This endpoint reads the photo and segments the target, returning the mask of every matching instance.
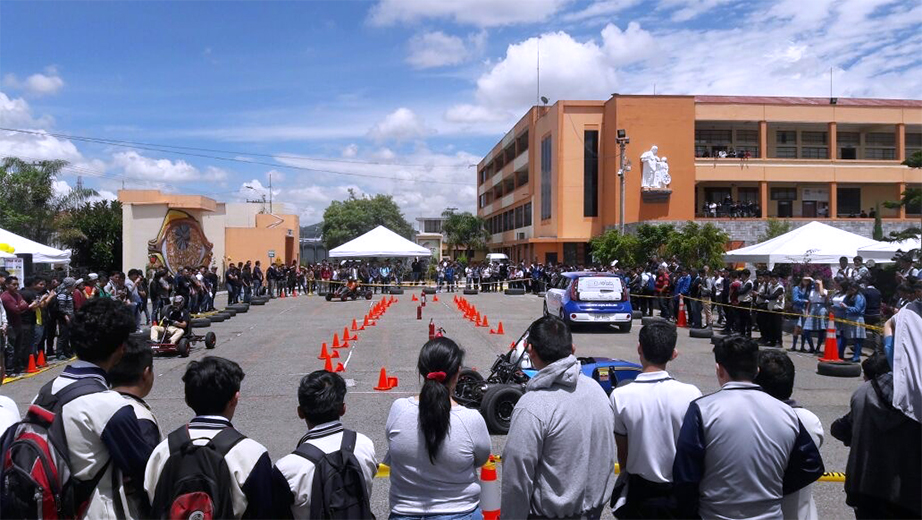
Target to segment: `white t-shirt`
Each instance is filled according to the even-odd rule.
[[[14,401],[8,397],[4,396],[0,396],[0,435],[6,432],[9,427],[21,420],[20,413],[18,407]]]
[[[819,518],[815,502],[813,498],[813,483],[795,492],[784,496],[782,502],[783,517],[787,519],[808,520],[815,520]],[[822,424],[818,417],[807,409],[795,407],[794,411],[818,449],[822,446],[824,439],[824,432]]]
[[[666,371],[640,373],[631,384],[614,389],[610,397],[614,410],[614,433],[628,437],[629,448],[625,471],[655,483],[668,483],[673,481],[672,471],[676,450],[676,443],[689,403],[702,395],[698,387],[673,380]]]

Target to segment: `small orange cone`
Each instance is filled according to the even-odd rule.
[[[499,321],[498,326],[496,332],[497,335],[503,335],[504,333],[504,329],[502,321]]]
[[[388,383],[390,387],[391,388],[395,388],[397,387],[399,382],[397,377],[395,376],[392,376],[388,377]]]
[[[439,300],[437,294],[435,295],[433,295],[433,302],[438,302]]]
[[[679,295],[679,306],[676,327],[683,327],[687,328],[686,308],[685,307],[683,295]]]
[[[497,472],[496,463],[494,457],[490,456],[488,462],[482,466],[480,475],[481,481],[481,503],[482,515],[484,520],[499,520],[501,512],[501,490],[500,485],[497,479]]]
[[[387,375],[386,370],[383,366],[380,372],[378,385],[373,389],[379,391],[385,391],[389,390],[393,388],[390,383],[390,380]]]
[[[369,321],[367,313],[364,317],[364,321],[362,327],[363,331],[364,329],[364,327],[369,326]]]
[[[27,368],[26,373],[34,373],[38,372],[38,370],[36,366],[35,361],[34,355],[30,354]]]
[[[826,334],[824,356],[818,361],[827,362],[840,361],[838,353],[838,347],[836,339],[836,334],[834,320],[834,314],[830,312]]]
[[[346,370],[343,364],[344,363],[338,363],[334,371],[332,372],[337,372],[337,373],[341,372],[345,372]]]
[[[418,297],[414,294],[413,293],[411,300],[412,301],[419,301]]]
[[[480,327],[482,326],[482,323],[480,314],[479,313],[476,315],[476,319],[475,326]]]
[[[353,318],[351,327],[352,331],[354,331],[358,330],[358,327],[356,319],[354,319]]]
[[[326,359],[330,358],[330,354],[326,343],[324,342],[322,346],[321,352],[317,359]]]
[[[350,341],[356,339],[358,338],[354,336],[350,336],[349,329],[348,327],[344,327],[343,338],[346,341]]]
[[[485,327],[489,327],[488,320],[487,316],[485,315],[484,314],[482,324],[479,326]]]
[[[36,363],[38,367],[43,367],[47,366],[47,365],[43,349],[39,349],[39,351],[38,358]]]
[[[324,370],[328,372],[332,372],[334,371],[331,358],[327,357],[325,363]]]
[[[335,348],[340,348],[340,345],[338,336],[335,332],[334,334],[332,344],[332,348],[337,349]]]

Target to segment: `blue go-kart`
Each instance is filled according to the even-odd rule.
[[[479,409],[491,433],[504,435],[508,432],[514,407],[525,391],[526,384],[538,371],[530,366],[530,361],[525,351],[527,330],[509,351],[498,356],[492,367],[488,377],[471,368],[462,368],[453,396],[456,402],[466,407]],[[608,395],[615,388],[631,382],[642,371],[642,367],[638,364],[618,359],[595,357],[579,357],[582,373],[598,382]]]

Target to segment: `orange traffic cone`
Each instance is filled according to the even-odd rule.
[[[504,333],[504,329],[502,321],[499,321],[498,326],[496,332],[497,335],[503,335]]]
[[[684,299],[682,295],[679,295],[679,305],[677,321],[676,327],[687,327],[687,321],[685,309]]]
[[[433,302],[438,302],[439,300],[437,294],[435,295],[433,295]]]
[[[324,342],[322,346],[321,352],[317,359],[327,359],[331,357],[326,343]]]
[[[500,485],[497,479],[496,463],[494,458],[491,454],[489,461],[481,467],[481,492],[480,503],[484,520],[499,520],[500,516],[501,502],[501,494]]]
[[[479,327],[483,326],[482,325],[481,317],[479,313],[476,314],[476,319],[475,326]]]
[[[39,349],[39,351],[38,358],[36,363],[38,367],[43,367],[47,366],[47,365],[43,349]]]
[[[485,315],[484,314],[482,322],[479,326],[485,327],[489,327],[488,320],[487,316]]]
[[[334,370],[332,363],[332,359],[328,357],[325,362],[324,370],[328,372],[333,372]]]
[[[364,321],[362,327],[363,330],[365,328],[363,327],[369,326],[369,321],[367,313],[364,317]]]
[[[286,298],[287,296],[285,291],[282,291],[280,298]]]
[[[332,371],[337,373],[346,371],[345,366],[342,364],[344,363],[338,363],[335,369],[335,370]]]
[[[34,355],[30,354],[27,368],[26,373],[34,373],[38,372],[38,370],[36,366],[35,361]]]
[[[292,297],[298,297],[298,293],[296,289],[294,289],[293,292]]]
[[[335,332],[334,334],[332,344],[332,348],[337,349],[335,348],[340,348],[340,345],[338,336]]]
[[[351,327],[352,331],[357,331],[358,329],[358,327],[356,319],[354,319],[353,318]]]
[[[413,293],[411,300],[412,301],[419,301],[418,297],[414,294]]]
[[[349,329],[348,327],[344,327],[343,338],[345,341],[349,341],[357,339],[357,336],[350,336]]]
[[[836,335],[833,312],[829,314],[828,324],[826,334],[824,356],[818,361],[827,362],[841,361],[838,352],[838,345],[836,339]]]
[[[380,372],[378,385],[373,389],[379,391],[386,391],[392,388],[390,379],[387,375],[386,370],[383,366]]]

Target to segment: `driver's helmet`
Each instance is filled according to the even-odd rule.
[[[172,305],[175,307],[181,307],[184,301],[184,300],[183,296],[179,295],[175,295],[172,300]]]

